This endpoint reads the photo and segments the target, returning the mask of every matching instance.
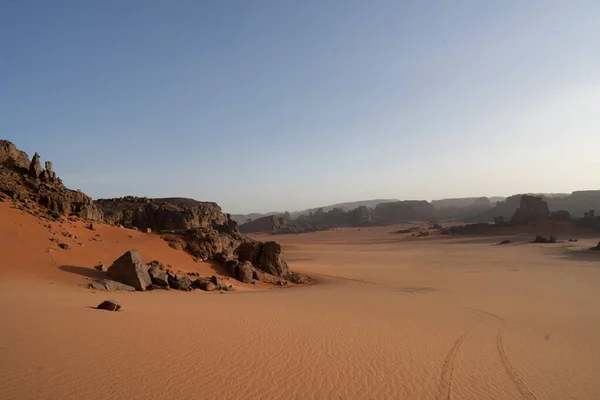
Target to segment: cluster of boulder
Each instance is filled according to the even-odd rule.
[[[125,253],[115,261],[109,268],[105,270],[107,278],[94,281],[90,284],[90,288],[98,290],[110,290],[143,291],[157,289],[171,289],[187,291],[195,289],[199,289],[207,291],[218,290],[224,291],[233,290],[233,286],[228,284],[225,279],[214,276],[209,278],[192,275],[196,280],[192,280],[188,275],[178,275],[169,269],[165,268],[159,261],[153,260],[145,266],[137,249],[133,249]],[[104,270],[103,266],[98,266],[97,270]]]

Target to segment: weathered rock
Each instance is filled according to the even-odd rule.
[[[262,247],[257,265],[258,268],[263,271],[276,276],[285,276],[290,272],[287,264],[283,258],[281,247],[278,243],[272,241],[263,243]]]
[[[206,291],[212,291],[217,289],[217,285],[207,278],[202,277],[197,279],[193,282],[193,287],[196,288]]]
[[[215,285],[217,289],[222,290],[227,290],[229,286],[225,280],[216,276],[213,275],[210,279],[211,282]]]
[[[158,286],[163,287],[169,287],[168,276],[166,272],[162,270],[159,266],[155,265],[151,266],[151,267],[148,272],[150,276],[151,280],[152,283]]]
[[[264,275],[262,271],[261,271],[256,268],[254,268],[253,271],[253,279],[255,280],[262,281]]]
[[[116,301],[112,300],[105,300],[95,308],[100,309],[111,311],[116,311],[120,310],[121,307]]]
[[[36,152],[33,157],[29,167],[29,174],[32,178],[37,179],[39,178],[42,172],[42,168],[40,162],[40,157],[38,153]]]
[[[58,246],[62,249],[66,250],[70,250],[70,246],[68,244],[64,243],[59,243]]]
[[[119,291],[135,291],[134,287],[113,280],[105,279],[100,279],[90,283],[89,287],[96,290]]]
[[[252,264],[250,262],[246,261],[240,263],[237,268],[237,274],[236,276],[238,280],[245,283],[249,283],[252,281],[254,268]]]
[[[30,165],[30,161],[28,155],[24,152],[16,148],[14,144],[9,141],[4,140],[0,140],[0,165],[10,169],[23,170],[28,170]]]
[[[178,290],[180,290],[187,291],[192,290],[192,283],[193,283],[189,277],[185,276],[181,276],[174,279],[169,280],[169,284],[171,288]]]
[[[141,257],[137,249],[133,249],[125,253],[112,264],[107,273],[110,278],[134,287],[137,290],[143,291],[152,283],[151,278],[143,264]]]

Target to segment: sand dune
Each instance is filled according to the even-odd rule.
[[[210,273],[212,265],[196,262],[168,246],[157,236],[101,225],[96,232],[86,230],[79,222],[63,224],[62,228],[77,236],[70,251],[46,251],[53,246],[47,229],[34,218],[9,209],[9,203],[0,203],[2,257],[0,261],[0,397],[4,399],[156,399],[179,398],[235,399],[600,399],[600,312],[600,255],[582,251],[598,241],[597,237],[553,245],[528,244],[531,235],[514,236],[515,244],[495,247],[500,238],[420,238],[416,240],[388,233],[394,228],[348,229],[276,237],[283,244],[292,269],[313,275],[319,282],[314,286],[275,290],[246,290],[230,293],[181,292],[113,293],[93,292],[83,287],[87,281],[84,273],[100,259],[108,263],[130,247],[138,247],[145,258],[166,260],[182,269]],[[116,299],[124,308],[115,314],[91,308],[107,298]],[[97,232],[104,241],[88,241]]]

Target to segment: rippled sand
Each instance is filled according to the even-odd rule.
[[[600,254],[579,251],[596,243],[598,238],[554,245],[514,244],[495,247],[500,238],[434,238],[412,239],[389,233],[393,228],[353,229],[275,237],[283,243],[292,268],[313,275],[319,282],[311,287],[265,290],[245,290],[226,294],[198,292],[94,293],[83,287],[87,280],[79,271],[58,268],[66,262],[87,269],[100,252],[112,257],[130,244],[127,230],[102,226],[101,233],[105,239],[96,250],[91,242],[65,253],[46,253],[48,234],[26,216],[15,216],[4,202],[0,211],[5,218],[0,226],[0,321],[0,399],[157,399],[180,398],[229,399],[600,399]],[[207,268],[171,251],[157,236],[135,233],[141,251],[154,251],[153,256],[179,261],[187,268]],[[94,306],[107,298],[116,299],[124,308],[118,313],[94,310]],[[68,228],[85,235],[85,229],[76,226]],[[525,242],[529,236],[515,238]]]

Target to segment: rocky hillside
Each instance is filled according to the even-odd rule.
[[[297,283],[307,283],[307,278],[291,272],[283,257],[281,247],[275,242],[261,243],[245,236],[238,230],[238,224],[215,203],[182,198],[150,199],[130,196],[116,199],[103,199],[95,202],[83,192],[67,189],[52,168],[52,163],[47,161],[42,169],[38,153],[30,160],[26,153],[17,149],[13,143],[2,140],[0,144],[0,193],[11,198],[20,209],[45,219],[54,220],[64,217],[76,217],[84,220],[101,222],[143,231],[161,233],[171,247],[183,250],[200,260],[216,260],[226,264],[234,277],[244,281],[248,280],[248,276],[260,276],[268,274],[286,278]]]
[[[41,167],[40,156],[36,153],[30,161],[26,153],[17,149],[13,143],[0,139],[0,191],[20,203],[22,207],[34,210],[31,203],[40,205],[44,211],[44,217],[52,220],[64,216],[74,216],[94,221],[100,220],[102,215],[90,197],[79,191],[71,190],[65,187],[52,168],[52,164],[49,160],[45,162],[44,168]]]

